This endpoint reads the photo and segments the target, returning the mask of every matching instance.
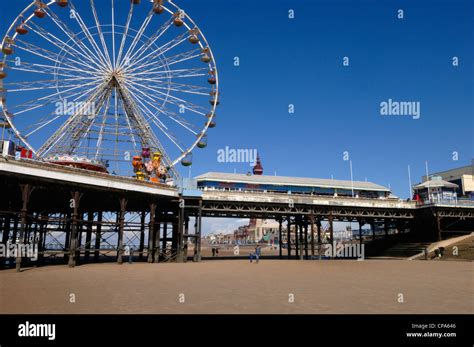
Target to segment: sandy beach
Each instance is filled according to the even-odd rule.
[[[199,263],[178,264],[174,263],[158,264],[138,263],[118,265],[114,263],[84,265],[72,268],[63,265],[26,269],[20,273],[10,270],[0,271],[0,313],[225,313],[378,313],[382,314],[401,313],[453,313],[474,314],[474,283],[472,262],[437,262],[393,260],[372,260],[358,261],[338,260],[328,261],[264,260],[257,264],[242,260],[212,260]]]

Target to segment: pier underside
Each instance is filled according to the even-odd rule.
[[[359,233],[352,242],[356,244],[366,244],[368,254],[408,238],[424,241],[437,241],[454,233],[474,231],[474,208],[462,206],[416,206],[410,203],[370,200],[348,200],[317,197],[295,197],[291,204],[279,196],[252,197],[249,193],[242,196],[204,193],[199,197],[182,197],[176,188],[163,184],[138,181],[134,179],[48,164],[0,159],[0,183],[2,198],[0,202],[0,229],[2,249],[0,256],[0,268],[15,267],[18,271],[23,266],[40,265],[48,263],[65,263],[72,267],[82,263],[115,261],[120,264],[129,260],[149,262],[186,261],[201,261],[201,229],[203,217],[250,218],[271,219],[279,221],[277,257],[281,259],[311,259],[321,254],[321,249],[335,244],[334,222],[350,222],[358,224]],[[362,233],[363,227],[370,226],[370,234]]]

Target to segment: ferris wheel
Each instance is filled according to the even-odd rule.
[[[35,158],[60,164],[77,163],[97,171],[127,172],[130,168],[131,157],[159,155],[162,175],[177,178],[176,166],[180,163],[185,166],[191,165],[193,149],[207,147],[207,130],[216,126],[216,108],[219,104],[218,73],[212,50],[201,30],[186,12],[171,1],[163,0],[80,0],[36,0],[27,6],[12,23],[2,41],[3,58],[0,63],[0,105],[4,123]]]

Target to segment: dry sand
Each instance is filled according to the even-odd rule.
[[[386,260],[349,261],[345,260],[321,261],[275,260],[264,260],[257,264],[242,260],[218,260],[179,264],[174,263],[160,264],[139,263],[118,265],[114,263],[82,265],[72,269],[62,265],[28,269],[20,273],[10,270],[0,271],[0,313],[333,313],[474,313],[474,281],[473,262],[453,262]],[[75,294],[76,303],[70,303],[70,294]],[[399,294],[403,294],[404,303],[398,303]],[[184,303],[179,302],[180,294],[184,294]],[[292,293],[295,302],[289,302]]]

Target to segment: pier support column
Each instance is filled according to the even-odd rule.
[[[143,259],[144,243],[145,237],[145,222],[146,212],[144,211],[142,211],[140,217],[140,232],[139,251],[139,257],[138,257],[140,261]]]
[[[184,221],[185,219],[184,230],[184,234],[183,257],[183,261],[186,262],[187,262],[188,258],[188,254],[189,234],[189,221],[190,219],[188,213],[186,213],[185,216]]]
[[[26,242],[30,244],[37,252],[39,247],[39,243],[38,241],[39,239],[41,214],[40,213],[36,213],[33,217],[34,221],[30,223],[30,229],[28,235],[26,239],[27,240]],[[34,223],[34,228],[33,226]]]
[[[16,261],[16,271],[19,272],[21,271],[22,251],[22,246],[24,241],[24,237],[25,231],[28,221],[28,209],[27,209],[31,194],[34,188],[33,188],[28,184],[23,184],[25,185],[20,185],[22,196],[21,222],[20,226],[19,243],[20,248],[17,248]]]
[[[441,221],[441,217],[438,210],[437,212],[436,210],[436,215],[435,213],[436,219],[436,223],[437,237],[437,241],[441,241],[442,239],[442,234]]]
[[[321,258],[322,247],[321,230],[321,226],[322,226],[321,222],[321,218],[319,217],[318,217],[316,222],[317,230],[317,236],[318,250],[318,254],[320,260]]]
[[[291,259],[291,218],[289,215],[287,218],[287,251],[288,259]]]
[[[388,238],[388,233],[389,227],[388,222],[389,224],[389,220],[385,219],[384,220],[384,237],[387,238]]]
[[[148,230],[149,230],[148,237],[148,242],[147,261],[149,263],[153,263],[154,258],[155,236],[154,232],[155,224],[155,219],[156,205],[157,204],[154,203],[150,204],[150,218]]]
[[[184,258],[184,203],[183,206],[179,208],[178,213],[178,223],[177,227],[174,228],[173,233],[177,235],[175,237],[176,239],[176,262],[180,263],[184,261],[183,256]]]
[[[283,243],[282,238],[282,218],[280,217],[278,221],[279,221],[279,259],[282,259],[282,247]]]
[[[334,236],[333,223],[333,219],[332,210],[330,210],[329,213],[328,220],[329,226],[330,238],[331,248],[334,249]]]
[[[308,243],[308,224],[306,219],[304,225],[304,235],[305,253],[305,259],[308,259],[309,250]]]
[[[20,218],[18,214],[16,213],[15,212],[13,219],[14,220],[13,225],[13,232],[11,240],[12,240],[12,244],[16,244],[17,242],[18,229]],[[15,259],[13,256],[11,256],[9,262],[11,265]]]
[[[118,265],[123,263],[123,258],[124,248],[123,244],[124,228],[125,214],[127,203],[127,199],[125,198],[121,198],[120,201],[120,209],[118,223],[119,221],[118,240],[118,248],[117,261]]]
[[[166,228],[167,222],[165,220],[162,224],[163,214],[162,210],[157,209],[155,213],[153,234],[154,232],[153,241],[154,239],[153,250],[153,258],[155,263],[160,263],[161,249],[166,250]],[[163,223],[163,231],[164,235],[163,237],[164,243],[161,242],[161,226]]]
[[[202,200],[199,201],[198,213],[196,219],[196,233],[195,231],[196,237],[193,261],[198,262],[202,261],[201,260],[201,242],[202,214]]]
[[[371,220],[370,223],[371,230],[372,234],[372,240],[375,240],[376,238],[376,227],[375,220]]]
[[[86,233],[85,252],[84,261],[85,263],[89,262],[90,254],[91,242],[93,226],[94,218],[94,214],[91,210],[88,214],[88,218],[87,225]]]
[[[359,226],[359,240],[360,240],[359,242],[362,247],[363,242],[362,235],[362,228],[364,224],[365,226],[365,224],[364,220],[360,219],[358,220]]]
[[[79,206],[82,195],[80,192],[77,191],[72,193],[71,206],[73,209],[71,225],[69,248],[69,254],[68,263],[69,267],[75,267],[77,262],[76,255],[78,229]]]
[[[300,246],[299,231],[299,221],[298,217],[295,217],[295,224],[294,222],[295,228],[295,259],[297,259],[299,258],[300,250],[299,251]]]
[[[305,246],[304,239],[303,222],[301,218],[300,217],[299,224],[299,238],[300,242],[299,247],[299,258],[300,260],[304,260],[304,244]]]
[[[167,249],[168,251],[168,220],[169,216],[167,212],[163,212],[161,215],[163,219],[162,227],[163,229],[163,236],[161,240],[161,249],[160,246],[160,222],[156,227],[158,230],[155,231],[157,236],[156,238],[156,242],[155,261],[157,262],[159,261],[160,253],[163,253],[164,257],[168,255]]]
[[[64,263],[67,264],[69,263],[69,251],[71,236],[71,213],[69,212],[67,213],[59,216],[63,216],[61,221],[59,221],[59,225],[61,225],[64,220],[65,241],[63,251]]]
[[[168,233],[168,225],[170,216],[169,215],[167,211],[163,211],[161,215],[163,220],[163,236],[161,240],[161,248],[162,252],[167,252],[168,246],[168,240],[169,242]]]
[[[98,211],[97,221],[96,232],[94,250],[95,248],[94,255],[94,262],[98,262],[99,260],[101,243],[102,233],[101,234],[102,228],[102,218],[103,214],[102,211]]]
[[[311,227],[310,225],[311,239],[311,256],[314,257],[315,255],[315,233],[314,228],[315,220],[313,211],[311,211],[310,219]]]
[[[318,244],[321,244],[322,240],[321,239],[321,229],[322,225],[321,220],[322,219],[318,218],[316,223],[317,229],[317,240]]]
[[[77,234],[76,253],[76,265],[80,263],[81,250],[82,242],[82,238],[84,223],[84,213],[80,213],[78,216],[81,218],[78,220],[77,229]]]
[[[3,220],[2,229],[2,244],[6,246],[4,246],[6,251],[7,251],[7,245],[9,240],[10,232],[10,226],[11,220],[10,216],[5,216]],[[4,268],[6,265],[7,254],[5,252],[5,257],[0,258],[0,268]]]
[[[47,233],[48,218],[48,214],[47,213],[45,214],[41,214],[39,218],[40,218],[39,226],[38,247],[38,259],[37,261],[38,265],[42,265],[44,263],[44,259],[45,245]]]

